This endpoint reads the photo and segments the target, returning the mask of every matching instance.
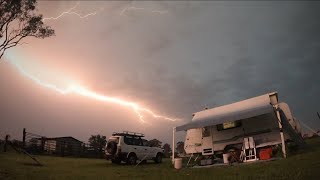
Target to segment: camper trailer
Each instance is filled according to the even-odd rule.
[[[257,149],[261,149],[265,147],[270,147],[278,145],[282,145],[282,152],[284,157],[286,157],[285,142],[292,140],[296,141],[299,143],[303,143],[301,136],[301,128],[298,120],[294,118],[288,105],[282,102],[278,103],[278,96],[277,91],[260,96],[230,104],[194,113],[192,121],[186,124],[174,128],[174,131],[186,131],[185,145],[184,147],[187,154],[200,156],[213,157],[213,155],[226,153],[229,149],[237,149],[242,150],[245,148],[253,148],[249,146],[254,146],[254,151],[250,155],[254,154],[254,160],[258,160],[257,153]],[[244,149],[242,156],[246,156]]]

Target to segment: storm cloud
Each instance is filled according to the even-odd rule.
[[[37,74],[46,81],[55,82],[62,79],[75,79],[91,89],[103,94],[130,100],[149,107],[159,113],[182,119],[181,121],[171,122],[147,117],[152,126],[143,126],[139,124],[133,111],[115,105],[97,102],[76,96],[63,96],[39,86],[24,78],[9,63],[0,62],[0,79],[2,86],[0,93],[1,132],[13,134],[19,138],[23,127],[48,136],[72,135],[85,141],[91,134],[100,133],[107,135],[116,130],[133,130],[145,132],[149,137],[156,137],[168,143],[173,126],[191,121],[192,113],[202,110],[205,106],[215,107],[274,91],[279,92],[279,99],[288,103],[297,118],[314,128],[319,129],[320,123],[316,116],[319,107],[320,77],[319,73],[320,41],[319,2],[217,2],[213,1],[195,2],[81,2],[78,12],[85,13],[95,11],[103,6],[104,10],[85,19],[80,19],[74,16],[67,16],[56,21],[47,21],[56,31],[56,37],[43,40],[29,40],[29,44],[7,52],[14,54],[29,72]],[[75,2],[46,2],[40,1],[38,9],[46,17],[56,16],[63,11],[73,6]],[[141,10],[130,9],[122,16],[121,12],[128,7],[140,7]],[[168,12],[162,14],[154,12],[155,10]]]

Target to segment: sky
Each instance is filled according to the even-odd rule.
[[[268,1],[264,2],[242,1],[117,1],[81,1],[77,2],[73,1],[38,1],[37,12],[43,14],[46,23],[55,29],[56,35],[45,39],[25,39],[26,44],[7,51],[4,58],[0,62],[0,115],[0,137],[8,134],[17,139],[22,139],[22,129],[48,137],[69,136],[85,141],[93,134],[100,134],[110,136],[112,132],[125,130],[145,133],[147,138],[156,138],[164,142],[171,142],[172,127],[192,121],[192,113],[203,110],[205,107],[212,108],[275,91],[279,93],[279,100],[288,103],[295,117],[315,130],[320,129],[320,120],[315,113],[320,110],[319,104],[320,80],[319,70],[320,44],[320,10],[320,2],[284,2]],[[130,107],[101,101],[74,93],[62,94],[38,83],[31,76],[44,83],[53,85],[62,90],[75,84],[104,96],[113,97],[136,103],[141,107],[147,108],[157,114],[171,118],[176,121],[161,118],[154,118],[146,112],[142,114],[145,122],[141,122],[136,112]],[[177,137],[183,140],[183,133]],[[62,14],[72,8],[71,12]]]

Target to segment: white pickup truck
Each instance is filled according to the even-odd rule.
[[[153,160],[157,163],[161,163],[163,155],[163,149],[156,147],[148,147],[146,144],[147,140],[143,139],[144,135],[140,133],[138,133],[125,131],[121,133],[113,133],[111,137],[109,138],[105,148],[106,159],[112,161],[112,163],[121,164],[119,163],[124,162],[130,165],[136,164],[138,159],[138,161],[141,161]]]

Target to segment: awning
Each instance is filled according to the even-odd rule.
[[[238,120],[245,119],[256,116],[270,113],[274,111],[272,106],[270,97],[275,95],[277,99],[277,93],[275,92],[256,97],[245,100],[230,104],[214,108],[202,111],[195,113],[193,118],[191,122],[180,126],[176,127],[176,131],[181,131],[190,129],[199,128],[215,125]]]

